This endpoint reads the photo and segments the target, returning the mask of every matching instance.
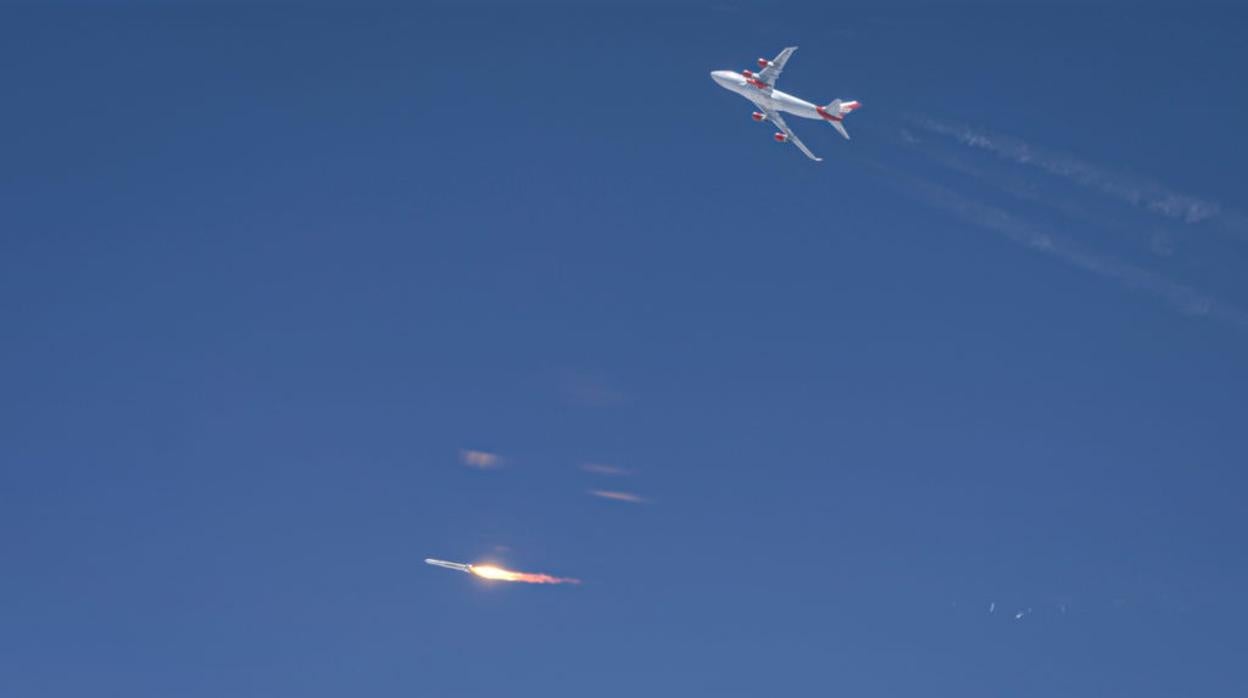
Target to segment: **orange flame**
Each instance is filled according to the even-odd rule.
[[[471,565],[470,571],[481,578],[492,580],[538,584],[579,584],[580,580],[572,578],[562,578],[545,574],[520,572],[512,571],[489,565]]]

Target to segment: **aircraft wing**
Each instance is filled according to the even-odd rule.
[[[792,54],[796,51],[798,47],[795,46],[784,49],[765,67],[757,74],[757,78],[769,86],[774,87],[776,80],[780,75],[785,65]]]
[[[770,121],[786,135],[789,142],[791,142],[809,158],[817,162],[822,160],[813,154],[787,125],[779,114],[774,111],[760,106],[769,121]]]

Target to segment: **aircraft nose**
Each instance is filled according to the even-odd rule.
[[[726,85],[728,79],[727,76],[728,71],[719,70],[710,72],[710,74],[713,80],[718,84],[722,86]]]

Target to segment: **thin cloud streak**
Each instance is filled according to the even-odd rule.
[[[1032,202],[1049,207],[1070,218],[1102,228],[1116,230],[1140,239],[1151,253],[1158,256],[1171,256],[1174,251],[1171,243],[1173,236],[1168,229],[1156,226],[1141,230],[1139,226],[1127,224],[1122,218],[1078,203],[1070,197],[1053,195],[1034,185],[1025,174],[998,172],[989,172],[969,162],[963,157],[906,137],[906,133],[903,128],[899,137],[913,148],[951,170],[974,179],[1019,199]]]
[[[607,464],[595,463],[585,463],[580,466],[580,469],[586,472],[594,474],[615,477],[632,475],[632,471],[624,468]]]
[[[616,407],[627,403],[631,400],[626,393],[616,387],[604,376],[593,372],[575,369],[568,369],[563,371],[560,377],[560,392],[567,403],[578,407],[599,408]]]
[[[1013,242],[1056,258],[1070,265],[1115,281],[1127,287],[1148,293],[1164,301],[1172,307],[1187,315],[1209,317],[1240,327],[1248,328],[1248,313],[1192,288],[1169,280],[1152,272],[1112,257],[1092,252],[1043,228],[1019,219],[996,207],[971,199],[930,181],[893,173],[895,180],[923,202],[952,213],[964,221],[994,232]]]
[[[589,490],[588,493],[596,497],[616,501],[634,504],[639,504],[646,503],[648,500],[634,493],[620,491],[600,490]]]
[[[911,123],[927,132],[951,138],[966,146],[989,152],[1001,158],[1018,164],[1037,167],[1051,174],[1170,219],[1192,224],[1208,221],[1238,237],[1248,237],[1248,219],[1237,212],[1226,210],[1217,202],[1177,192],[1161,184],[1136,176],[1110,170],[1065,154],[1038,147],[1011,136],[974,130],[966,126],[952,124],[925,117],[913,117]]]
[[[503,459],[497,454],[484,451],[468,449],[463,449],[459,451],[460,462],[465,466],[482,470],[489,470],[501,467],[504,463]]]

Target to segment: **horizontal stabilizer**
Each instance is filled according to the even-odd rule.
[[[846,139],[851,139],[843,123],[845,116],[858,108],[862,105],[856,100],[844,101],[839,99],[835,99],[827,105],[818,109],[819,114],[829,123]]]

